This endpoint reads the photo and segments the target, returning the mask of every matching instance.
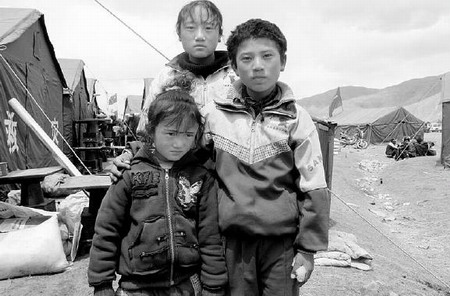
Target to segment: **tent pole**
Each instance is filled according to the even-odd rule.
[[[70,175],[75,176],[80,176],[82,175],[79,171],[73,164],[64,154],[39,125],[26,110],[20,103],[17,99],[13,98],[8,101],[9,104],[16,112],[27,125],[35,132],[38,137],[42,142],[50,151],[60,165],[67,169]]]

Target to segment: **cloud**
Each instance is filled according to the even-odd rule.
[[[238,24],[252,18],[262,18],[277,23],[288,39],[288,57],[286,69],[280,79],[290,84],[297,96],[302,97],[317,94],[344,85],[355,85],[382,88],[408,79],[442,74],[449,71],[450,49],[450,0],[378,0],[374,1],[360,0],[285,0],[281,1],[271,0],[213,0],[224,16],[224,37],[218,49],[226,49],[224,44],[230,32]],[[87,75],[98,79],[109,93],[117,93],[125,95],[141,93],[143,78],[156,76],[167,60],[145,42],[149,42],[169,58],[181,52],[182,48],[175,31],[176,18],[180,8],[191,0],[152,1],[130,0],[98,0],[146,40],[143,41],[93,0],[0,0],[0,6],[33,7],[43,12],[52,43],[59,58],[79,58],[85,62]]]
[[[367,1],[355,0],[348,0],[336,1],[328,0],[319,2],[310,0],[308,3],[310,10],[321,16],[324,22],[337,23],[341,23],[355,27],[361,30],[373,31],[390,32],[401,31],[431,27],[450,14],[450,1],[432,0],[427,1],[417,0],[398,0],[394,1],[388,0]]]

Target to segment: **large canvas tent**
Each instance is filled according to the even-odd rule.
[[[43,14],[34,9],[0,8],[0,121],[2,125],[0,132],[0,160],[7,162],[10,170],[44,167],[58,164],[52,154],[46,147],[10,106],[7,102],[12,98],[16,98],[47,134],[62,149],[63,140],[57,134],[63,134],[63,92],[67,87],[62,71],[59,65],[45,25]]]
[[[130,133],[133,138],[136,138],[136,132],[139,121],[143,103],[143,95],[130,95],[125,98],[124,112],[123,117],[123,122],[127,125],[128,129],[128,133]]]
[[[329,119],[337,124],[336,133],[339,136],[341,132],[353,133],[357,128],[361,131],[364,139],[373,144],[388,142],[392,138],[401,139],[406,136],[410,136],[423,135],[423,130],[425,126],[425,122],[418,118],[402,107],[386,107],[382,108],[376,108],[345,110]]]
[[[442,88],[442,131],[441,154],[441,163],[446,167],[450,167],[450,71],[443,76],[442,81],[443,81]]]
[[[143,96],[139,95],[130,95],[125,98],[124,111],[124,117],[127,116],[139,116],[141,112],[143,103]]]
[[[84,70],[84,62],[79,59],[57,59],[60,65],[64,75],[68,88],[67,96],[69,96],[69,100],[65,100],[67,103],[64,109],[64,135],[68,144],[72,147],[81,145],[75,141],[81,133],[86,132],[80,129],[86,126],[79,125],[77,126],[73,124],[73,121],[85,119],[88,117],[88,111],[89,93],[87,87],[87,82]],[[64,152],[66,155],[70,155],[70,150],[66,144],[64,147]]]

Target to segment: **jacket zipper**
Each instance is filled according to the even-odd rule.
[[[170,284],[173,285],[174,283],[173,279],[174,269],[175,254],[174,247],[173,226],[172,225],[172,214],[170,206],[169,187],[169,169],[164,169],[165,171],[166,194],[167,215],[168,219],[169,233],[169,239],[170,255],[171,259],[170,260],[171,264],[170,273]]]
[[[207,82],[205,79],[203,82],[203,87],[202,98],[203,106],[202,106],[203,108],[206,104],[206,98],[207,86]]]
[[[254,139],[256,124],[256,118],[252,120],[251,127],[250,144],[250,157],[249,162],[252,163],[253,163],[254,157],[254,143],[255,139]]]

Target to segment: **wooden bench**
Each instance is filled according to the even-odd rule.
[[[88,253],[89,251],[94,233],[94,227],[97,214],[102,201],[106,193],[112,182],[108,175],[83,175],[81,176],[71,176],[64,179],[64,182],[60,183],[60,188],[78,190],[86,190],[89,194],[89,207],[84,209],[81,215],[81,223],[83,227],[80,237],[80,248],[79,246],[80,253]]]
[[[52,166],[54,167],[37,168],[11,171],[6,175],[0,177],[0,184],[6,184],[21,183],[21,205],[26,206],[40,208],[45,208],[47,204],[44,199],[44,196],[42,191],[40,182],[43,181],[46,176],[59,172],[63,172],[63,167],[59,166]]]
[[[107,175],[84,175],[80,176],[71,176],[64,179],[65,181],[60,184],[60,189],[86,190],[89,194],[89,212],[95,216],[100,206],[102,200],[106,192],[112,183],[111,178]]]

